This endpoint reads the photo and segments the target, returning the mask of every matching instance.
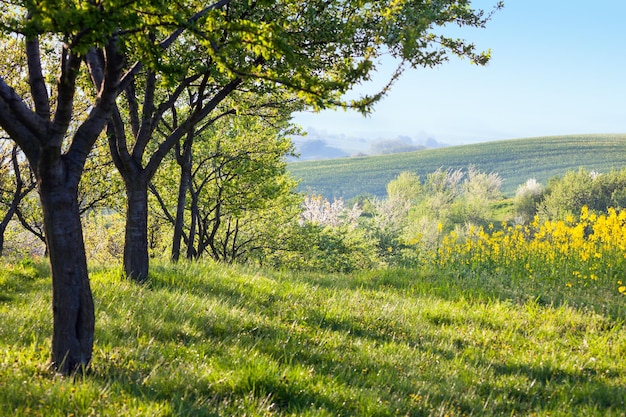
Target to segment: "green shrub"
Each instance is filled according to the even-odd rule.
[[[569,216],[576,216],[585,205],[594,213],[604,213],[609,208],[621,209],[626,207],[626,169],[602,174],[581,168],[577,171],[570,171],[560,178],[555,178],[550,181],[541,201],[538,205],[538,213],[548,219],[563,219]]]
[[[268,257],[269,262],[276,267],[301,270],[312,270],[328,272],[341,272],[346,273],[361,270],[376,268],[380,266],[380,260],[375,240],[368,237],[364,229],[343,225],[333,227],[311,223],[307,223],[302,226],[298,226],[289,240],[285,242],[285,246]]]

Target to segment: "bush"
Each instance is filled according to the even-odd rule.
[[[541,201],[543,194],[543,187],[536,179],[532,178],[527,180],[524,184],[520,185],[517,190],[515,196],[514,201],[516,217],[516,221],[521,224],[525,224],[531,221],[537,213],[537,204]]]
[[[327,272],[341,272],[345,273],[360,270],[370,269],[379,267],[381,263],[377,253],[376,242],[368,237],[363,229],[343,225],[334,227],[311,223],[307,223],[297,227],[294,233],[289,240],[285,242],[285,246],[268,257],[268,262],[275,267],[299,270],[311,270]]]
[[[561,178],[556,178],[550,181],[544,194],[543,199],[538,205],[538,213],[549,219],[564,219],[569,216],[576,216],[585,207],[597,214],[606,212],[610,208],[623,209],[626,205],[626,169],[603,174],[581,169],[577,171],[570,171]]]

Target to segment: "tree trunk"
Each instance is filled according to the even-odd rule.
[[[184,223],[184,217],[187,194],[190,186],[192,174],[192,153],[193,135],[188,135],[188,136],[183,145],[183,153],[177,157],[177,161],[180,167],[181,171],[177,204],[177,208],[173,234],[172,253],[172,260],[178,261],[180,257],[181,242],[183,233]]]
[[[196,235],[198,235],[198,245],[200,241],[200,233],[197,231],[200,226],[199,212],[198,205],[198,195],[191,186],[189,189],[191,193],[191,201],[190,214],[191,218],[190,222],[189,235],[187,247],[187,259],[191,260],[199,257],[201,253],[195,249],[195,245]]]
[[[124,268],[126,276],[138,282],[143,282],[147,280],[149,267],[147,226],[148,214],[148,182],[142,178],[133,178],[133,181],[126,181],[127,205],[125,233],[124,262]]]
[[[52,166],[40,166],[39,175],[39,186],[40,198],[44,219],[44,225],[51,266],[53,297],[53,317],[54,327],[52,341],[52,366],[64,375],[83,369],[89,364],[92,356],[95,323],[94,306],[89,281],[86,257],[79,211],[77,182],[67,178],[65,164],[58,158]]]

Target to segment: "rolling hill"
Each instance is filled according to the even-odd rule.
[[[327,198],[340,198],[349,199],[362,194],[371,194],[382,197],[386,195],[385,185],[402,171],[413,171],[422,177],[440,168],[465,168],[472,165],[485,172],[496,172],[504,179],[503,188],[504,195],[512,196],[519,185],[531,177],[545,185],[549,179],[580,168],[604,172],[626,168],[626,134],[610,135],[580,135],[541,137],[500,141],[417,151],[408,153],[378,156],[345,158],[320,161],[293,162],[288,165],[289,172],[300,181],[299,191],[321,194]]]

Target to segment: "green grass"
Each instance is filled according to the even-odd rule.
[[[320,194],[330,199],[334,197],[348,199],[364,194],[372,194],[381,197],[386,195],[385,185],[403,171],[412,171],[423,177],[439,168],[467,168],[471,163],[483,172],[497,172],[504,179],[503,192],[509,196],[513,195],[518,186],[531,177],[545,185],[550,178],[561,176],[570,170],[577,170],[582,167],[600,172],[623,169],[626,165],[626,135],[582,135],[578,136],[561,136],[499,141],[390,155],[289,163],[288,169],[295,178],[301,179],[300,190]]]
[[[626,332],[623,313],[609,317],[595,298],[575,304],[550,301],[562,299],[562,288],[542,287],[543,294],[533,294],[527,284],[494,282],[497,277],[455,278],[436,273],[403,270],[372,271],[351,275],[296,274],[208,264],[156,265],[148,285],[139,286],[120,278],[119,271],[104,269],[92,272],[92,286],[97,307],[96,340],[91,372],[73,379],[56,376],[47,367],[51,329],[50,280],[42,266],[29,262],[5,266],[0,272],[0,414],[4,416],[81,416],[86,415],[139,416],[356,416],[432,416],[571,415],[623,416],[626,409]]]

